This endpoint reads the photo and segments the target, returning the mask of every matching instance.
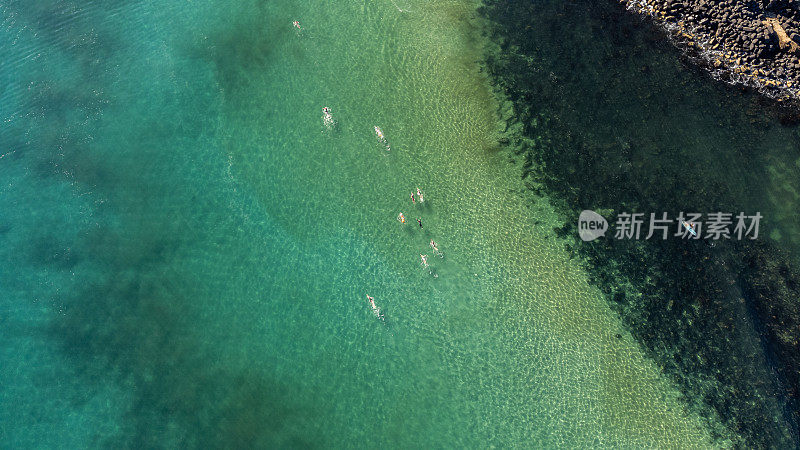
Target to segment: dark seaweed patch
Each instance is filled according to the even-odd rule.
[[[84,404],[111,380],[131,397],[118,434],[109,438],[98,437],[97,446],[112,448],[277,448],[318,446],[318,411],[297,401],[298,391],[269,372],[221,366],[219,355],[203,346],[204,336],[198,335],[196,305],[214,302],[194,287],[202,284],[177,261],[178,254],[191,244],[187,236],[197,236],[210,218],[194,216],[192,189],[167,178],[178,171],[167,147],[172,142],[198,142],[217,112],[205,92],[217,92],[214,86],[203,85],[204,92],[146,92],[152,99],[141,112],[126,103],[134,93],[124,91],[129,80],[108,80],[104,75],[124,48],[99,26],[105,9],[96,4],[91,16],[73,16],[76,3],[60,2],[13,2],[3,7],[59,50],[46,52],[20,75],[20,86],[25,86],[20,107],[25,120],[16,121],[8,132],[22,157],[12,162],[27,166],[35,181],[90,192],[94,208],[89,225],[62,238],[58,233],[60,216],[47,217],[52,231],[32,231],[30,241],[19,244],[17,257],[34,271],[66,273],[80,266],[81,285],[75,290],[53,289],[52,300],[58,310],[44,331],[69,362],[82,386],[70,399],[73,405]],[[254,13],[247,32],[236,22],[215,36],[221,47],[220,66],[237,65],[222,77],[233,91],[242,80],[237,71],[257,71],[264,60],[265,41],[247,39],[261,23]],[[116,129],[112,120],[101,123],[100,113],[126,122]],[[70,77],[58,77],[47,66],[65,68]],[[171,115],[173,110],[185,113],[185,118]]]
[[[737,437],[736,445],[763,448],[792,448],[798,446],[797,343],[798,277],[792,257],[798,250],[787,245],[790,255],[764,236],[777,226],[770,216],[767,183],[770,179],[765,141],[784,127],[777,121],[786,111],[745,90],[733,89],[715,82],[680,56],[659,31],[613,2],[561,1],[523,2],[487,1],[482,13],[495,25],[491,33],[502,51],[488,55],[487,64],[499,90],[514,103],[515,114],[508,119],[505,147],[523,157],[522,176],[531,191],[546,193],[567,222],[557,233],[561,236],[577,236],[576,219],[582,209],[602,210],[610,220],[619,212],[668,213],[674,218],[679,211],[761,211],[765,216],[760,240],[707,242],[675,239],[642,241],[602,239],[590,243],[576,242],[567,247],[583,259],[591,278],[650,356],[678,383],[690,401],[712,424],[716,416]],[[800,146],[793,134],[795,154]]]
[[[65,300],[64,312],[51,326],[49,333],[71,360],[82,378],[90,382],[113,378],[133,393],[133,406],[125,415],[124,430],[102,445],[115,448],[156,448],[166,446],[198,448],[314,446],[313,434],[306,431],[315,412],[296,406],[291,387],[270,378],[264,373],[233,370],[218,366],[216,355],[201,351],[196,342],[203,338],[195,335],[192,303],[197,300],[187,280],[168,276],[175,273],[168,269],[174,247],[170,242],[150,236],[135,236],[138,250],[120,244],[125,238],[104,231],[102,241],[93,243],[94,255],[106,264],[106,274]]]

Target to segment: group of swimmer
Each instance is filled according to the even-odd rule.
[[[336,124],[331,108],[324,106],[322,109],[323,115],[322,117],[324,126],[329,130],[333,128]],[[382,321],[385,321],[385,317],[375,302],[374,298],[366,293],[366,297],[373,314]],[[390,151],[391,147],[384,133],[380,127],[374,125],[374,131],[377,137],[378,141],[382,144],[386,151]],[[419,203],[421,204],[425,202],[423,192],[420,188],[416,188],[416,197],[414,191],[412,191],[410,197],[413,204]],[[436,243],[432,238],[429,244],[434,256],[445,257],[439,249]],[[428,268],[430,272],[427,254],[420,254],[421,264],[424,268]],[[291,25],[299,31],[303,30],[298,20],[294,20]],[[402,211],[397,218],[402,224],[406,224],[406,219]],[[420,228],[423,228],[421,217],[416,219]]]
[[[330,130],[334,127],[336,123],[330,108],[326,106],[322,108],[323,116],[323,123],[326,128]],[[377,318],[385,322],[385,318],[376,304],[373,297],[367,294],[366,297],[372,311]],[[374,130],[378,138],[379,142],[385,146],[386,151],[390,150],[389,144],[382,130],[378,126],[374,126]],[[422,191],[417,187],[417,193],[420,203],[424,202]],[[427,256],[421,255],[423,258],[423,265],[427,268]],[[294,21],[293,24],[299,31],[301,29],[298,21]],[[398,218],[402,223],[405,223],[405,218],[402,213]],[[422,227],[421,218],[418,218],[417,221],[421,229]],[[435,246],[435,244],[431,239],[431,245],[437,252],[438,250]],[[416,203],[413,191],[411,197],[413,202]]]
[[[410,198],[413,204],[420,203],[420,204],[424,203],[424,195],[422,190],[416,187],[416,194],[412,191]],[[444,257],[443,253],[439,250],[438,246],[432,238],[429,244],[435,256]],[[429,268],[428,259],[428,254],[420,254],[421,264],[424,268]],[[406,221],[405,215],[401,212],[396,219],[401,222],[401,224],[405,225]],[[416,218],[417,222],[420,228],[423,228],[421,218]]]
[[[367,294],[366,297],[373,312],[381,321],[386,321],[380,310],[374,301],[374,298]],[[422,190],[417,187],[416,192],[412,191],[410,195],[410,198],[413,204],[424,203],[424,195]],[[429,245],[434,255],[443,258],[444,256],[443,252],[439,249],[437,243],[431,238]],[[427,254],[420,254],[421,265],[429,271],[435,277],[439,277],[432,272],[429,266]],[[402,212],[398,215],[397,219],[401,224],[406,225],[406,217]],[[416,219],[417,222],[420,228],[423,228],[421,217]],[[376,126],[376,131],[380,130]],[[382,138],[382,133],[378,135]]]
[[[436,243],[431,239],[429,244],[433,252],[433,256],[438,256],[442,258],[444,257],[443,252],[440,251]],[[423,267],[427,268],[429,267],[427,261],[428,255],[426,254],[420,254],[421,259],[421,263]]]
[[[416,188],[416,194],[419,199],[419,203],[424,203],[424,199],[423,192],[418,188]],[[405,224],[405,217],[402,212],[398,215],[398,219],[401,223]],[[417,201],[415,197],[415,192],[414,194],[413,190],[410,196],[412,203],[416,204]],[[421,218],[418,218],[417,221],[421,229],[423,227],[421,222]]]
[[[333,117],[332,113],[331,108],[327,107],[322,107],[323,115],[322,117],[324,126],[329,130],[333,128],[336,123]],[[379,142],[384,148],[387,152],[391,150],[390,144],[389,143],[380,127],[374,125],[374,130]]]

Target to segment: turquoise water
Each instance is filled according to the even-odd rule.
[[[501,104],[479,67],[486,50],[473,4],[467,1],[403,2],[207,2],[104,2],[86,6],[58,1],[5,3],[2,7],[2,57],[0,195],[3,271],[1,290],[0,440],[14,447],[285,447],[708,446],[714,418],[701,419],[687,412],[677,391],[648,360],[550,230],[560,222],[544,197],[522,202],[520,174],[499,151]],[[321,107],[330,106],[337,123],[331,130],[323,125]],[[386,322],[373,317],[364,295],[374,296]],[[408,195],[419,186],[425,193],[425,204],[412,204]],[[372,127],[381,126],[392,148],[387,152]],[[433,257],[427,243],[436,240],[445,258]],[[429,254],[430,269],[421,267],[419,254]],[[400,211],[409,219],[405,226],[395,220]]]

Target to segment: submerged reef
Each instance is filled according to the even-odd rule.
[[[800,97],[800,4],[795,0],[724,0],[720,1],[700,0],[620,0],[630,8],[648,17],[670,32],[681,48],[694,50],[697,55],[702,56],[705,66],[716,76],[725,80],[756,87],[763,93],[780,101],[789,100],[796,102]]]
[[[598,286],[634,337],[684,393],[688,405],[708,420],[709,429],[724,443],[741,448],[798,448],[800,359],[800,280],[795,249],[783,248],[765,236],[773,225],[766,201],[769,180],[764,153],[751,143],[765,143],[785,126],[782,109],[751,92],[734,89],[698,75],[697,65],[685,65],[681,53],[662,39],[663,34],[655,25],[644,23],[614,0],[564,2],[552,0],[531,3],[487,0],[479,12],[490,21],[489,34],[498,47],[488,52],[486,64],[500,95],[507,99],[501,112],[506,124],[501,140],[512,162],[519,165],[526,192],[522,195],[546,195],[567,222],[558,232],[574,255],[584,261],[592,283]],[[583,208],[600,212],[611,222],[619,212],[668,213],[672,219],[680,212],[763,211],[762,234],[757,240],[614,239],[613,233],[590,243],[577,240],[577,216]]]
[[[777,365],[776,370],[787,382],[786,389],[789,396],[796,400],[800,397],[800,371],[800,309],[797,304],[800,299],[800,272],[785,260],[780,258],[775,258],[769,246],[761,245],[757,249],[747,252],[741,266],[741,276],[744,292],[750,306],[757,314],[774,352],[781,363]]]

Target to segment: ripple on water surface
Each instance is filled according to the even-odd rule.
[[[137,444],[327,446],[465,446],[480,443],[509,446],[700,446],[708,437],[697,419],[686,414],[673,389],[626,335],[618,340],[619,323],[548,230],[559,223],[543,198],[533,210],[523,205],[516,169],[507,165],[496,144],[497,106],[477,65],[481,50],[472,5],[462,1],[414,2],[398,9],[390,2],[210,3],[140,4],[108,16],[98,7],[68,22],[75,44],[43,53],[43,60],[61,63],[72,78],[49,78],[36,61],[23,63],[15,81],[31,91],[17,95],[21,118],[41,105],[37,121],[17,119],[4,139],[17,138],[25,154],[2,168],[19,186],[7,191],[15,251],[14,294],[3,305],[15,311],[2,319],[29,333],[9,343],[29,351],[2,356],[19,376],[15,390],[0,393],[51,427],[52,437],[2,407],[3,433],[25,446],[70,433],[90,443]],[[55,361],[69,386],[57,394],[61,408],[44,408],[31,379],[37,371],[20,358],[35,355]],[[22,15],[9,28],[44,26],[38,18],[59,13],[54,2],[31,18]],[[437,278],[418,264],[433,238],[447,256],[428,259]],[[337,125],[328,132],[322,123],[322,106],[331,106]],[[367,292],[386,313],[386,325],[370,314]],[[47,217],[51,238],[31,232],[39,217]],[[52,245],[36,253],[20,243],[31,238]],[[418,186],[426,192],[425,204],[411,204],[409,195]],[[387,153],[373,134],[378,125],[392,148]],[[32,201],[44,191],[59,199],[56,205]],[[65,129],[71,130],[63,153],[54,154]],[[30,47],[51,45],[33,32]],[[395,220],[400,211],[410,219],[405,227]],[[55,374],[46,373],[44,384],[55,384]],[[296,18],[303,24],[299,34],[290,24]],[[54,258],[65,251],[77,258]]]

